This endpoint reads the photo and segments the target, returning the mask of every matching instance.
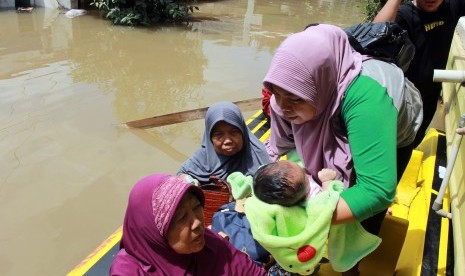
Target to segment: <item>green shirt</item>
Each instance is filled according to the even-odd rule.
[[[365,76],[360,76],[351,83],[342,101],[341,115],[347,129],[347,134],[356,174],[356,179],[351,188],[344,191],[341,196],[347,203],[357,220],[362,221],[386,209],[392,202],[395,195],[397,182],[396,171],[396,145],[397,111],[385,88],[381,86],[372,78]]]

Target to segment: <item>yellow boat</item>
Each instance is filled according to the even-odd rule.
[[[460,143],[462,137],[454,134],[461,117],[465,112],[465,88],[461,85],[465,80],[464,76],[458,82],[443,83],[443,102],[438,110],[435,121],[423,141],[414,151],[408,166],[398,186],[396,197],[391,207],[392,215],[386,216],[380,235],[383,240],[380,246],[360,264],[361,275],[391,275],[402,276],[425,275],[465,275],[465,180],[464,176],[465,158],[465,143]],[[122,231],[121,226],[78,265],[67,274],[70,275],[107,275],[114,255],[118,252]],[[465,20],[461,20],[456,31],[449,56],[448,69],[453,70],[465,71]],[[253,133],[264,142],[269,136],[269,125],[261,110],[259,111],[246,122]],[[318,275],[341,275],[332,270],[330,264],[322,264]],[[437,210],[431,210],[434,204]],[[438,192],[440,196],[437,200]]]

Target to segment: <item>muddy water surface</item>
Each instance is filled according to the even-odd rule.
[[[71,19],[56,10],[37,8],[29,15],[0,9],[0,127],[0,275],[64,275],[83,259],[122,223],[128,192],[135,181],[145,175],[156,172],[175,173],[180,163],[193,153],[200,141],[203,128],[203,121],[184,123],[148,130],[130,130],[122,122],[205,106],[220,100],[236,101],[260,96],[261,84],[275,49],[286,36],[301,29],[309,23],[323,22],[346,26],[359,22],[363,17],[360,6],[362,1],[330,0],[308,1],[230,0],[200,3],[196,16],[203,19],[188,25],[147,28],[118,27],[92,13]]]

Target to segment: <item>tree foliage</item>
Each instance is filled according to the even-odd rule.
[[[368,21],[372,21],[383,5],[381,2],[381,0],[368,0],[366,1],[365,12],[365,16],[366,14],[365,20]]]
[[[150,25],[155,23],[171,21],[174,22],[179,22],[186,21],[195,8],[197,11],[199,7],[188,5],[187,2],[174,0],[97,0],[93,0],[92,5],[104,12],[104,17],[112,21],[116,25],[127,25],[131,26]]]

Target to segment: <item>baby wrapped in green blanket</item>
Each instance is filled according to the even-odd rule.
[[[331,220],[340,195],[344,188],[343,184],[337,180],[330,181],[330,178],[336,176],[332,170],[320,171],[319,177],[323,183],[323,191],[312,193],[310,183],[303,169],[293,162],[283,160],[263,166],[256,173],[254,179],[236,173],[227,178],[232,185],[233,193],[236,188],[236,198],[246,195],[245,189],[249,185],[253,185],[252,196],[245,201],[245,212],[250,223],[253,236],[267,251],[271,253],[279,265],[287,271],[304,275],[311,274],[322,258],[326,250],[326,244],[328,240],[328,258],[334,270],[341,272],[346,271],[351,268],[364,257],[373,251],[381,242],[380,238],[367,232],[358,222],[336,225],[331,225]]]

